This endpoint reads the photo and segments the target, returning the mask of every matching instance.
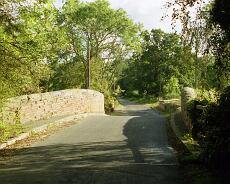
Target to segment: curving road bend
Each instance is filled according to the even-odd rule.
[[[65,128],[49,137],[43,141],[35,144],[28,148],[23,149],[10,160],[1,162],[0,169],[0,183],[3,184],[96,184],[178,184],[183,183],[183,178],[179,175],[177,162],[174,150],[168,144],[167,139],[165,119],[155,111],[151,110],[148,106],[132,103],[126,100],[122,99],[123,107],[116,110],[112,116],[90,116],[84,119],[81,123]]]

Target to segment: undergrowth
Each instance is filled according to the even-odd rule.
[[[2,122],[1,120],[0,123],[0,142],[2,142],[6,141],[11,138],[15,137],[22,133],[24,129],[22,124],[20,123],[11,124]]]

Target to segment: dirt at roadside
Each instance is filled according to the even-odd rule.
[[[24,149],[22,148],[26,148],[28,147],[34,143],[39,142],[37,141],[42,141],[48,137],[49,136],[61,130],[66,127],[68,127],[77,123],[79,123],[80,122],[76,120],[74,121],[73,121],[61,124],[62,125],[57,125],[50,127],[46,130],[38,133],[32,134],[29,138],[19,141],[12,145],[5,148],[6,149],[0,150],[0,166],[1,164],[1,160],[5,160],[9,159],[16,154],[19,149],[22,150]]]

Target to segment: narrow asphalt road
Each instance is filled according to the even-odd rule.
[[[91,116],[84,119],[81,123],[65,128],[42,141],[22,150],[11,159],[0,164],[0,183],[3,184],[98,184],[179,184],[184,182],[180,176],[174,151],[168,144],[167,140],[165,120],[163,117],[146,106],[132,103],[126,100],[120,100],[125,105],[116,111],[113,116]]]

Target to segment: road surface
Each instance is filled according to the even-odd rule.
[[[64,128],[46,139],[20,151],[11,159],[0,164],[0,183],[3,184],[98,184],[179,184],[184,182],[180,176],[176,158],[174,151],[168,144],[166,130],[166,121],[162,116],[145,105],[140,105],[132,103],[126,100],[122,100],[124,106],[116,111],[113,116],[91,116],[86,118],[79,123],[70,127]]]

